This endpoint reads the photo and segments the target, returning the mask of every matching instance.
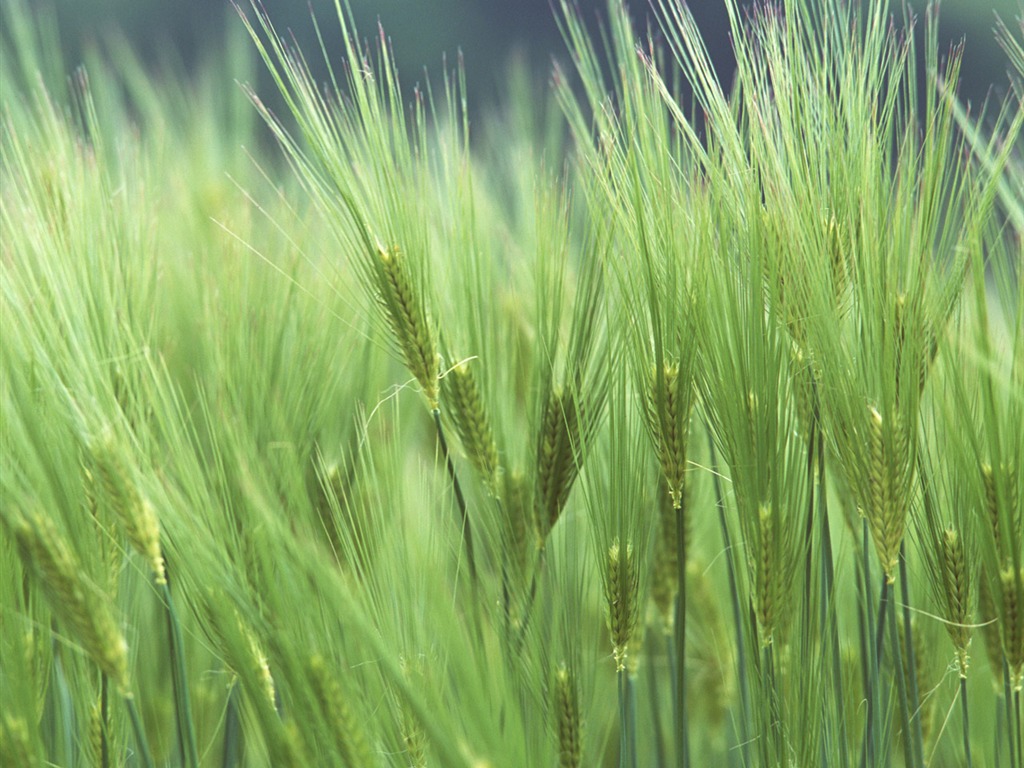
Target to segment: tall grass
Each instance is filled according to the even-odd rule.
[[[745,10],[726,0],[739,70],[728,90],[719,82],[685,4],[660,0],[657,29],[636,30],[628,8],[612,0],[596,40],[568,2],[556,8],[573,60],[554,69],[549,98],[538,105],[521,71],[512,73],[505,110],[471,121],[459,62],[411,91],[400,83],[385,32],[363,39],[340,1],[316,51],[297,51],[259,4],[243,8],[223,52],[195,76],[149,73],[123,44],[112,40],[71,73],[58,61],[55,35],[21,3],[5,4],[0,70],[0,290],[0,551],[0,760],[4,765],[759,766],[1024,766],[1024,229],[1021,224],[1024,27],[998,29],[1015,72],[979,117],[956,101],[958,51],[939,52],[936,17],[890,19],[883,3],[787,2]],[[324,57],[332,75],[318,83],[305,56]],[[258,66],[269,71],[276,95],[253,87]]]

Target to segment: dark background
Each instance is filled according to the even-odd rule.
[[[422,79],[424,66],[436,77],[442,69],[442,54],[448,53],[449,67],[457,51],[463,52],[471,106],[477,110],[494,102],[504,80],[510,58],[515,52],[530,64],[539,84],[547,80],[552,58],[567,59],[549,0],[351,0],[361,36],[374,37],[378,19],[392,42],[405,87]],[[37,13],[54,16],[60,31],[68,68],[75,66],[85,47],[118,31],[148,60],[169,62],[186,70],[205,58],[204,54],[223,44],[226,24],[239,25],[236,13],[227,0],[49,0],[49,4],[33,3]],[[942,51],[955,42],[965,40],[965,56],[960,95],[975,102],[983,98],[993,84],[998,98],[1006,91],[1006,58],[994,40],[996,12],[1010,24],[1023,7],[1017,0],[944,0],[941,12]],[[305,52],[313,54],[316,45],[309,13],[312,8],[329,43],[338,39],[333,0],[263,0],[279,31],[291,30]],[[724,78],[728,78],[730,56],[724,0],[690,0],[689,4]],[[576,0],[584,16],[593,24],[606,0]],[[648,0],[633,0],[631,6],[639,29],[651,17]],[[909,0],[911,8],[923,15],[926,0]],[[893,8],[899,18],[901,5],[894,0]]]

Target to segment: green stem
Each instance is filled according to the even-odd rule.
[[[627,759],[628,726],[626,708],[625,695],[625,670],[621,669],[617,671],[617,690],[619,710],[619,740],[620,744],[619,755],[618,768],[627,768],[628,764]]]
[[[74,708],[59,645],[56,639],[56,622],[53,626],[54,639],[53,646],[55,687],[57,700],[56,704],[61,728],[58,741],[63,750],[62,759],[65,765],[72,766],[76,763],[76,751],[74,747]]]
[[[179,748],[183,757],[191,768],[199,768],[200,764],[189,694],[183,647],[183,635],[173,601],[169,581],[165,581],[160,587],[166,613],[169,649],[172,671],[172,681],[178,725],[178,734]]]
[[[784,765],[781,735],[781,727],[778,700],[777,681],[775,673],[773,645],[767,644],[762,647],[762,683],[767,701],[768,719],[768,727],[770,734],[770,746],[771,752],[769,765]]]
[[[109,684],[107,675],[103,674],[101,678],[100,717],[100,762],[101,768],[109,768],[110,762],[110,750],[108,730],[109,714]]]
[[[904,764],[908,767],[920,765],[915,762],[913,732],[911,726],[911,713],[907,688],[907,677],[914,674],[914,670],[903,665],[903,657],[896,614],[895,597],[888,602],[890,616],[889,623],[892,652],[902,721],[902,740],[904,755]]]
[[[127,709],[134,733],[136,741],[136,746],[140,762],[143,768],[154,768],[154,765],[142,721],[134,700],[130,695],[126,695],[123,700]]]
[[[654,742],[657,768],[663,768],[666,763],[664,736],[660,713],[658,691],[658,677],[654,662],[656,655],[656,633],[650,632],[647,639],[647,652],[649,661],[646,666],[648,674],[648,689],[650,701],[651,715],[654,733]],[[669,655],[671,655],[671,641],[668,635],[666,636]],[[675,701],[674,690],[672,696]]]
[[[1003,662],[1004,692],[1006,722],[1007,720],[1007,739],[1009,746],[1009,756],[1011,768],[1020,768],[1017,746],[1015,742],[1016,735],[1019,729],[1014,726],[1013,697],[1010,681],[1009,667],[1004,653]]]
[[[224,747],[222,757],[222,768],[233,768],[238,765],[241,751],[242,736],[240,716],[238,709],[238,684],[234,682],[229,690],[225,713],[224,730]]]
[[[455,496],[461,522],[461,530],[470,578],[471,601],[472,607],[474,628],[479,647],[483,647],[483,630],[480,612],[481,606],[479,595],[480,590],[475,558],[471,522],[469,518],[466,503],[445,436],[439,409],[435,408],[432,411],[440,446]]]
[[[844,690],[842,678],[839,639],[838,616],[833,605],[834,575],[834,562],[828,512],[827,487],[825,468],[824,435],[816,429],[818,458],[817,465],[817,500],[820,508],[819,521],[822,558],[821,562],[822,606],[821,621],[829,643],[832,660],[832,674],[834,690],[839,693]],[[842,768],[849,768],[848,742],[846,724],[846,714],[843,707],[841,697],[837,695],[833,699],[835,706],[834,716],[839,730],[838,736]]]
[[[1022,696],[1021,690],[1018,688],[1014,693],[1014,715],[1016,735],[1017,753],[1018,764],[1024,764],[1024,718],[1022,718],[1022,704],[1021,700]]]
[[[900,578],[903,597],[904,645],[906,649],[907,660],[906,667],[910,670],[908,696],[912,743],[914,750],[915,765],[924,766],[923,745],[923,736],[921,728],[920,711],[920,698],[916,671],[917,667],[916,652],[914,648],[911,618],[911,601],[908,572],[905,555],[905,544],[901,543],[899,558]]]
[[[678,585],[675,610],[674,637],[676,662],[675,677],[675,719],[677,762],[678,768],[689,768],[689,738],[687,726],[685,671],[687,600],[686,578],[687,572],[687,558],[685,530],[685,513],[681,502],[675,509],[676,523],[677,569]]]
[[[994,732],[994,746],[995,768],[1001,768],[1002,744],[1002,733],[1001,733],[1004,715],[1003,711],[1004,705],[1004,698],[1000,693],[996,693]]]
[[[456,499],[459,512],[463,539],[471,581],[475,588],[477,581],[477,576],[471,524],[469,519],[465,500],[449,450],[442,423],[440,409],[434,408],[432,413],[436,427],[439,443]]]
[[[626,684],[627,688],[628,716],[629,728],[631,744],[630,753],[631,757],[630,768],[637,768],[638,762],[636,742],[637,724],[637,701],[636,682],[632,676],[627,672]]]
[[[967,768],[973,768],[970,742],[969,713],[967,693],[967,681],[966,676],[961,675],[960,680],[960,699],[962,714],[962,720],[963,738],[966,761]]]
[[[726,561],[732,611],[736,632],[737,662],[739,674],[741,713],[740,738],[744,765],[752,765],[749,752],[751,739],[749,738],[750,716],[750,702],[749,685],[746,672],[747,667],[741,607],[734,562],[735,555],[733,549],[726,519],[724,498],[717,466],[716,452],[712,435],[708,426],[709,453],[714,492],[724,546],[727,554]]]

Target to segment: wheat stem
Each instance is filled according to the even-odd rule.
[[[895,589],[893,589],[893,596],[888,602],[890,636],[893,656],[892,661],[895,671],[902,724],[901,742],[903,746],[905,766],[910,767],[920,765],[915,761],[914,746],[914,736],[911,726],[912,713],[910,706],[907,688],[907,675],[904,670],[913,668],[904,666],[902,650],[896,611]],[[909,676],[914,677],[913,670]],[[909,633],[909,624],[907,629]]]
[[[469,519],[465,500],[449,450],[442,423],[439,409],[435,408],[432,411],[438,437],[439,444],[455,496],[461,524],[461,531],[467,559],[467,565],[475,596],[477,581],[477,574],[471,524]],[[474,598],[474,604],[478,602]]]
[[[238,699],[239,695],[237,682],[233,682],[229,690],[224,717],[224,738],[221,764],[222,768],[235,768],[239,763],[242,747],[242,733]]]
[[[685,659],[686,655],[687,591],[686,582],[687,551],[685,529],[685,514],[681,502],[675,509],[676,518],[677,574],[678,579],[674,628],[674,638],[676,649],[675,692],[675,706],[677,753],[677,764],[682,768],[688,768],[690,747],[687,723]]]
[[[750,748],[749,728],[751,723],[751,710],[746,658],[746,646],[743,629],[742,613],[736,576],[735,557],[726,519],[724,498],[718,466],[713,436],[709,424],[706,428],[708,438],[710,463],[715,497],[724,548],[728,555],[726,559],[731,604],[736,634],[737,663],[739,671],[741,710],[740,743],[742,748],[744,765],[751,765],[749,752]]]
[[[962,729],[966,763],[967,768],[973,768],[970,740],[969,715],[967,688],[967,681],[966,676],[961,676],[959,680],[961,710],[962,714]]]
[[[144,727],[137,707],[133,698],[129,695],[124,697],[125,705],[129,715],[136,741],[136,748],[138,752],[139,760],[144,768],[155,768],[146,736]]]
[[[899,557],[900,580],[903,599],[902,607],[905,637],[904,642],[907,656],[906,669],[913,671],[909,676],[909,689],[908,693],[909,715],[911,730],[910,736],[914,750],[915,765],[924,766],[923,745],[923,738],[920,714],[920,704],[917,675],[915,671],[917,667],[916,652],[914,647],[911,617],[911,603],[909,583],[905,552],[905,542],[901,542]]]
[[[167,623],[168,641],[172,671],[172,682],[178,726],[178,738],[180,753],[192,768],[199,768],[200,764],[186,672],[181,626],[173,602],[169,580],[169,571],[165,563],[164,575],[159,587],[164,604]]]

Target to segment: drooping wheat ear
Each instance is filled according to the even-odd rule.
[[[1017,569],[1010,566],[1000,571],[1000,581],[1002,593],[1002,631],[1003,651],[1010,674],[1012,687],[1019,692],[1024,686],[1024,567]]]
[[[970,631],[968,626],[971,613],[970,607],[971,587],[964,551],[963,542],[955,528],[947,527],[942,533],[940,547],[943,577],[943,587],[946,603],[946,619],[945,626],[957,652],[958,669],[961,677],[966,677],[968,661],[967,649],[970,643]]]
[[[660,371],[652,370],[645,392],[644,406],[645,414],[663,475],[667,483],[673,506],[677,509],[681,508],[686,466],[686,454],[690,416],[693,399],[689,394],[690,381],[682,381],[678,363],[671,362],[664,365]]]
[[[802,435],[810,435],[815,416],[815,396],[816,387],[820,380],[820,371],[816,369],[813,363],[807,356],[801,346],[794,342],[790,349],[790,367],[798,422]]]
[[[456,365],[443,379],[447,411],[451,416],[469,461],[480,476],[489,493],[493,496],[499,495],[499,465],[498,452],[490,421],[482,399],[474,373],[468,363],[463,362]]]
[[[48,516],[36,511],[27,517],[20,515],[13,519],[12,526],[21,559],[27,569],[33,570],[56,618],[65,625],[69,633],[125,696],[129,696],[127,644],[113,617],[110,606],[104,595],[87,579],[73,551]]]
[[[607,622],[611,638],[613,654],[617,671],[625,671],[629,645],[636,628],[639,612],[639,572],[637,568],[632,543],[627,543],[623,548],[617,537],[607,551],[604,589],[607,607]]]
[[[374,765],[363,726],[349,706],[341,686],[333,672],[320,655],[314,655],[307,664],[307,674],[314,691],[320,711],[328,724],[337,749],[345,765],[351,768],[358,768]]]
[[[541,546],[557,521],[564,507],[577,473],[577,467],[574,451],[579,439],[579,417],[577,400],[572,392],[555,389],[549,395],[544,409],[538,447],[537,486],[534,504],[535,525]]]
[[[159,523],[151,504],[140,493],[111,430],[105,430],[89,447],[93,472],[103,503],[123,527],[130,542],[137,552],[145,558],[158,584],[166,584],[166,569],[161,547]]]
[[[865,512],[874,544],[889,584],[895,583],[900,547],[904,533],[912,467],[907,436],[898,413],[887,425],[880,412],[869,405],[869,451],[867,465],[867,495]]]
[[[504,525],[513,572],[523,578],[527,572],[530,547],[532,543],[530,537],[530,512],[526,477],[522,471],[516,470],[501,474],[502,489],[501,496]]]
[[[754,566],[756,593],[756,613],[761,632],[761,641],[763,646],[772,645],[779,599],[781,576],[777,571],[775,516],[770,506],[762,504],[758,510],[758,529],[759,533],[756,560]]]
[[[392,331],[395,336],[406,366],[419,383],[432,409],[438,409],[439,355],[424,302],[412,278],[406,259],[398,247],[387,249],[379,247],[375,273],[379,298]]]
[[[3,765],[34,767],[40,764],[33,753],[30,740],[30,734],[28,724],[23,717],[17,717],[5,713],[0,720],[0,761]]]
[[[658,532],[655,542],[650,587],[652,599],[661,617],[663,630],[669,634],[673,625],[676,594],[679,588],[678,576],[679,556],[677,541],[678,514],[668,489],[667,480],[663,477],[659,481],[658,503]],[[684,547],[688,547],[690,537],[689,486],[684,484],[681,509],[684,527]]]
[[[555,673],[555,700],[559,761],[559,768],[578,768],[582,763],[582,732],[583,726],[578,685],[574,675],[563,662]]]
[[[1002,671],[1003,652],[1002,647],[1002,635],[1000,626],[998,609],[996,605],[992,589],[986,575],[983,571],[978,573],[978,620],[989,665],[992,676],[991,680],[996,691],[1001,691],[1003,682]]]

